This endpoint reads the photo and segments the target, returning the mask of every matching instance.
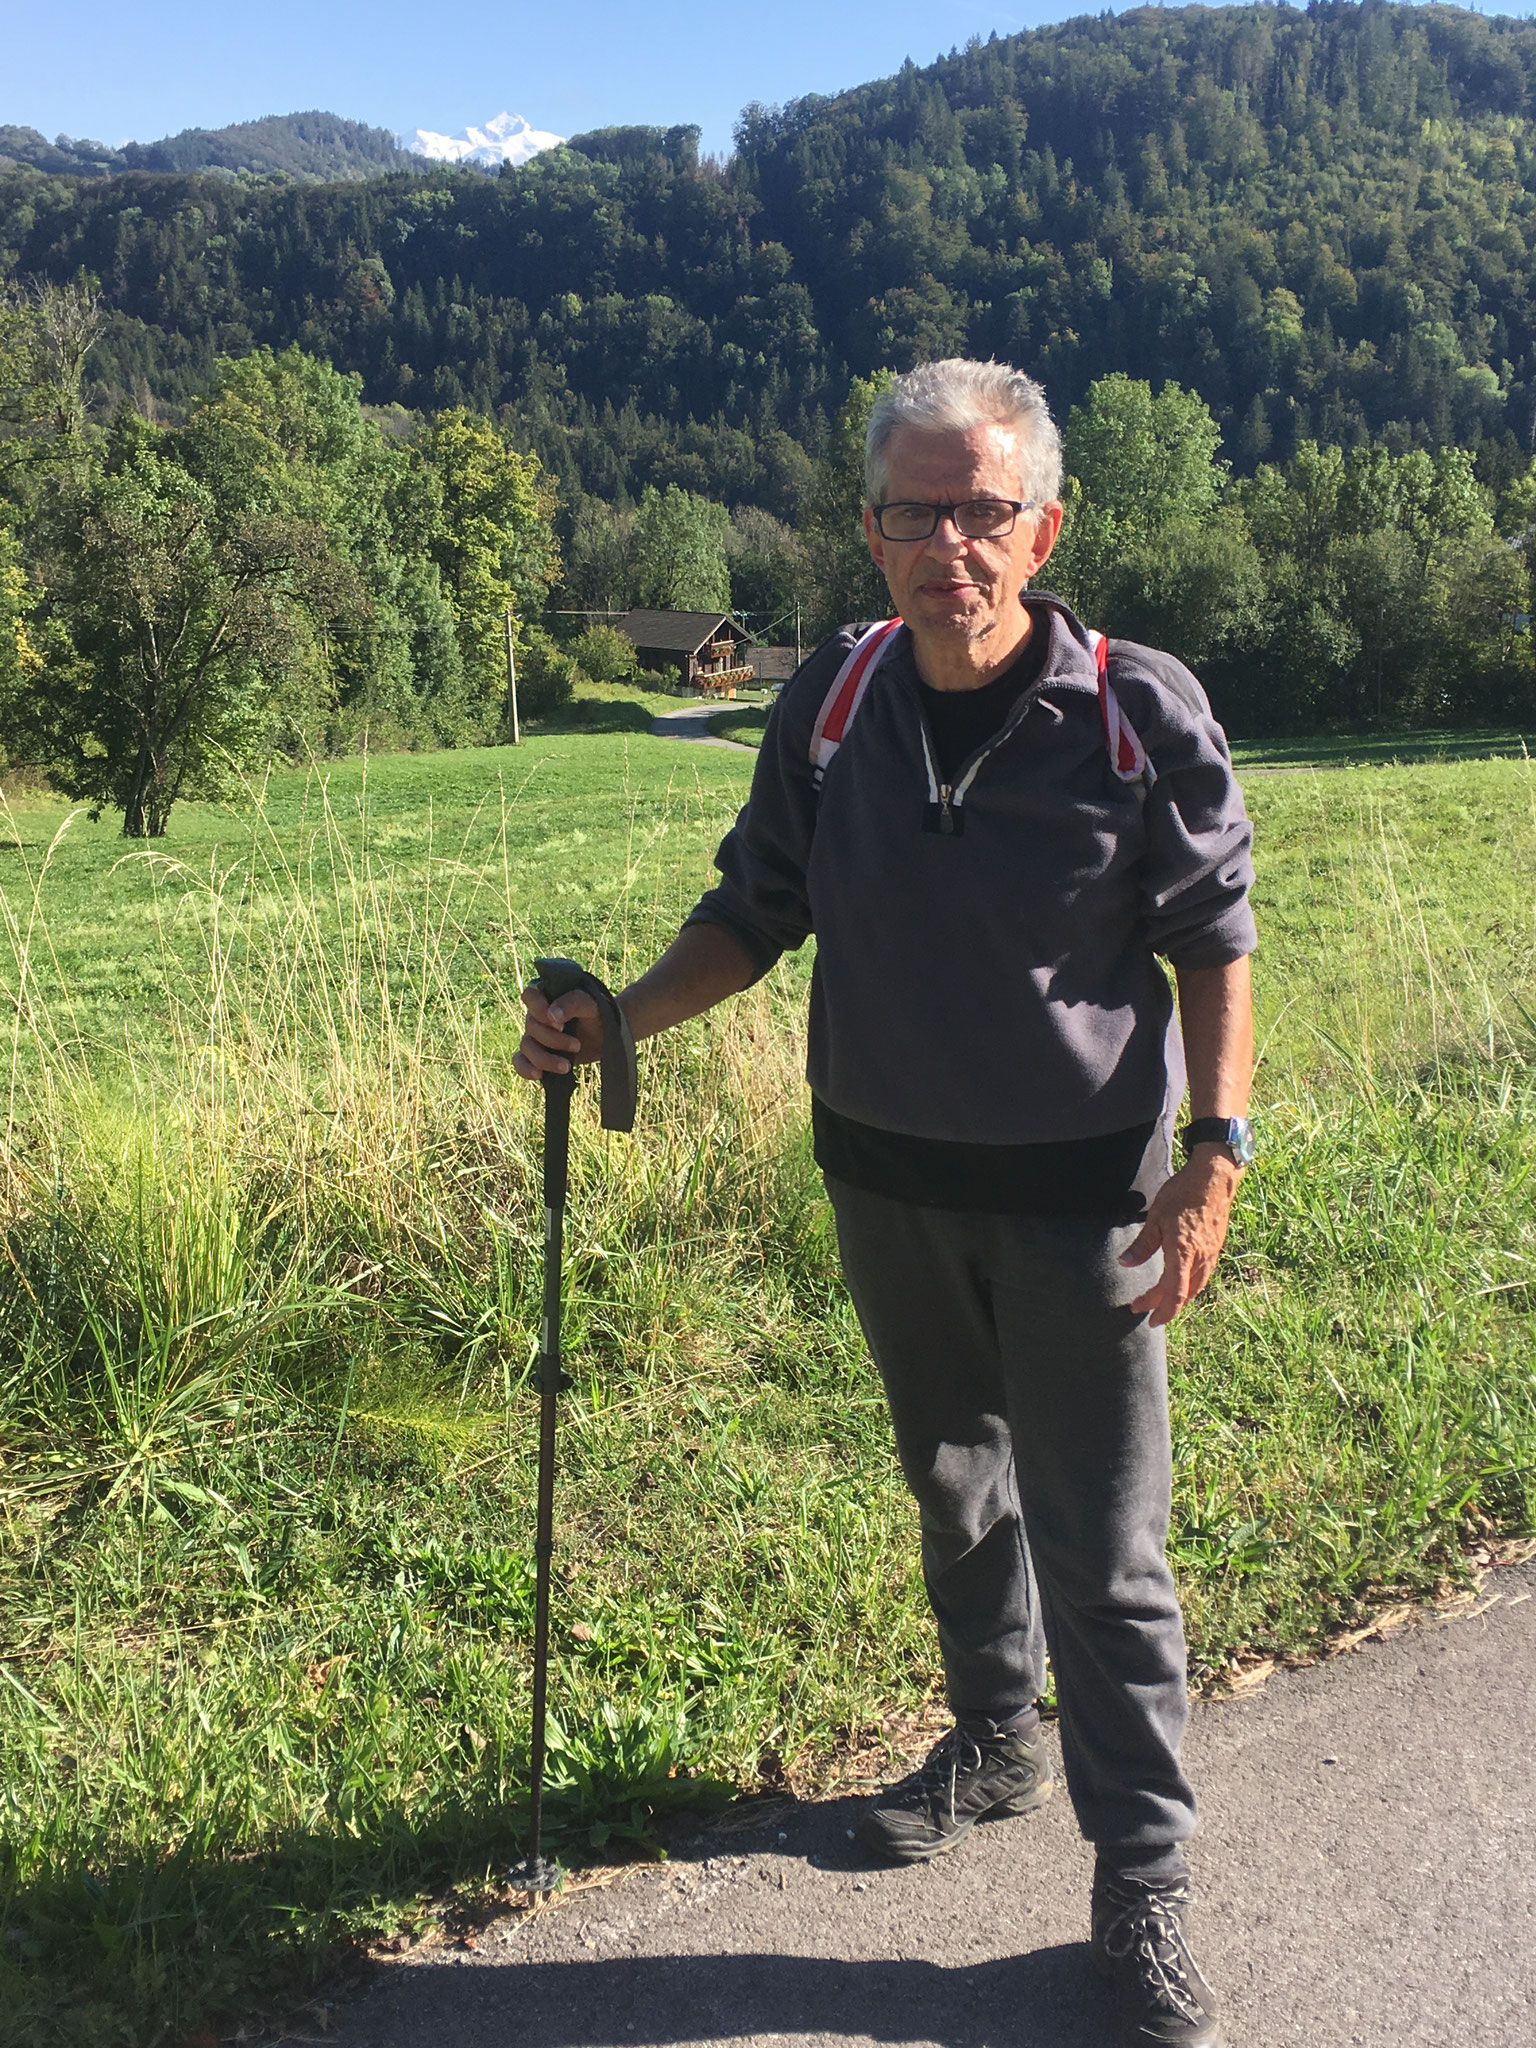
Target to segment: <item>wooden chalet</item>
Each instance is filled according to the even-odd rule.
[[[756,678],[745,654],[750,633],[728,613],[635,608],[618,617],[613,623],[633,644],[642,663],[651,669],[676,671],[685,685],[707,696],[734,697],[738,688],[750,686]]]
[[[756,645],[749,650],[746,657],[759,684],[765,687],[781,685],[789,680],[798,666],[799,654],[794,645]]]

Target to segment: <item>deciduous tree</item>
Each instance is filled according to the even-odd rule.
[[[730,519],[725,507],[670,484],[663,492],[650,487],[642,494],[637,513],[634,548],[636,602],[643,606],[701,611],[728,610],[731,597],[730,574],[725,551],[725,535]]]
[[[102,326],[99,294],[93,280],[83,273],[67,285],[38,280],[13,283],[0,290],[0,477],[13,493],[25,492],[27,473],[41,467],[80,459],[87,425],[83,383],[86,360]]]
[[[488,731],[497,725],[504,688],[505,614],[510,610],[519,623],[538,616],[561,566],[552,520],[553,487],[535,458],[519,452],[491,420],[457,407],[430,420],[420,440],[421,455],[435,477],[440,505],[428,545],[453,612],[464,667],[478,714]]]
[[[818,639],[849,620],[880,618],[890,614],[890,597],[885,581],[871,559],[862,528],[865,429],[876,397],[893,379],[895,372],[885,369],[868,378],[855,378],[838,418],[819,476],[805,535],[813,584],[807,636]]]
[[[797,607],[805,608],[812,590],[810,557],[803,541],[788,525],[754,506],[735,509],[725,536],[733,609],[759,634],[772,630],[781,636],[792,631]]]
[[[160,837],[179,797],[222,794],[263,755],[286,717],[299,711],[316,672],[310,654],[318,628],[356,616],[360,595],[354,575],[333,551],[323,527],[284,513],[222,508],[211,488],[188,470],[175,436],[133,422],[121,429],[104,473],[73,501],[59,507],[46,559],[49,606],[68,629],[73,656],[51,659],[33,682],[26,738],[67,794],[121,810],[127,837]]]

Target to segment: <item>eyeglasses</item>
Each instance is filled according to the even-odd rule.
[[[1015,501],[987,497],[956,504],[895,501],[870,507],[880,536],[890,541],[918,541],[932,536],[943,516],[949,518],[963,538],[996,540],[1013,532],[1019,512],[1036,509],[1033,501]]]

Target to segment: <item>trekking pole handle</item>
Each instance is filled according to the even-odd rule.
[[[610,988],[575,962],[560,955],[535,959],[540,989],[549,1003],[578,988],[595,999],[603,1027],[603,1041],[600,1056],[600,1120],[603,1128],[624,1131],[633,1129],[638,1103],[638,1082],[634,1038],[626,1016]],[[551,1079],[574,1079],[574,1072],[569,1076],[545,1076],[546,1087]]]
[[[544,1102],[543,1190],[546,1212],[563,1210],[567,1196],[569,1151],[570,1106],[577,1084],[577,1075],[574,1070],[562,1074],[545,1072],[542,1077]]]

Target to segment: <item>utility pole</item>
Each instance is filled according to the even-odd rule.
[[[798,669],[801,661],[801,627],[800,602],[797,594],[795,602],[795,662]]]
[[[508,609],[505,614],[508,720],[511,745],[520,745],[520,739],[514,651],[514,624],[512,611]]]

